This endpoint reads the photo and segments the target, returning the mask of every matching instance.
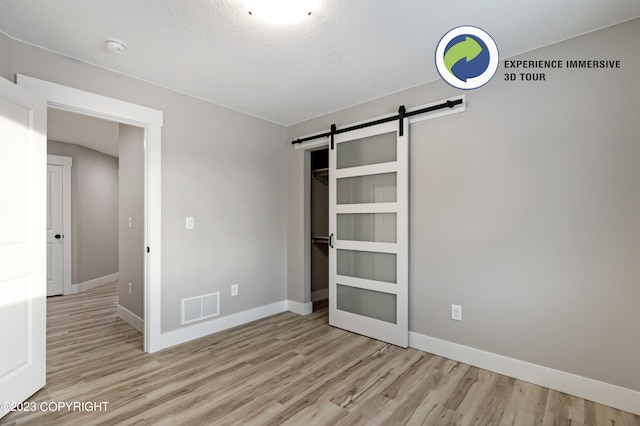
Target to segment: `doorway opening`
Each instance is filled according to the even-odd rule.
[[[118,282],[117,289],[118,296],[117,315],[140,332],[144,332],[144,179],[144,132],[142,128],[49,108],[47,137],[48,163],[47,244],[48,250],[47,296],[76,294],[110,283]],[[64,161],[70,170],[63,180]]]
[[[311,152],[310,209],[311,236],[310,255],[311,263],[310,268],[311,298],[314,308],[326,305],[329,297],[329,178],[329,152],[328,147]]]
[[[163,113],[157,110],[34,78],[17,74],[17,84],[47,102],[47,106],[59,110],[73,112],[88,116],[142,128],[144,135],[144,244],[146,251],[144,255],[144,324],[144,352],[154,352],[162,348],[160,323],[161,319],[161,140],[161,130],[163,122]]]

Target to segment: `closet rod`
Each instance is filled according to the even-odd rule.
[[[311,241],[314,243],[328,244],[329,242],[329,237],[312,237]]]
[[[292,144],[297,144],[313,140],[331,136],[332,137],[337,134],[345,133],[351,131],[360,129],[396,120],[400,120],[400,134],[402,137],[402,119],[404,118],[422,114],[445,108],[452,108],[455,106],[463,103],[463,99],[457,99],[455,100],[447,100],[446,102],[417,110],[407,112],[403,104],[399,109],[399,113],[396,115],[367,122],[345,128],[337,129],[335,124],[332,125],[330,131],[324,133],[297,139],[292,141]]]

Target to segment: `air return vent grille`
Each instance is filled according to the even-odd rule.
[[[197,321],[213,317],[219,315],[219,292],[209,294],[190,298],[182,299],[182,324],[186,324]]]

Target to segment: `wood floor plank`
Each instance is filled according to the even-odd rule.
[[[513,387],[512,393],[506,404],[502,418],[499,424],[502,426],[523,424],[535,426],[542,425],[548,393],[549,389],[529,383],[520,381],[515,381]]]
[[[47,386],[27,401],[36,405],[63,402],[107,402],[106,411],[46,410],[12,413],[0,420],[1,425],[91,426],[98,425],[214,425],[218,426],[311,425],[430,425],[621,425],[640,426],[640,417],[605,406],[413,349],[403,349],[328,326],[326,304],[307,317],[286,312],[153,354],[142,353],[142,335],[116,316],[117,281],[77,295],[49,298],[47,304]]]

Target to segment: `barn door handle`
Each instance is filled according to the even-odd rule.
[[[334,248],[333,243],[333,234],[330,234],[329,237],[329,244],[330,248]]]
[[[55,237],[57,239],[63,238],[62,237],[62,235],[60,234],[55,234],[54,238]]]

